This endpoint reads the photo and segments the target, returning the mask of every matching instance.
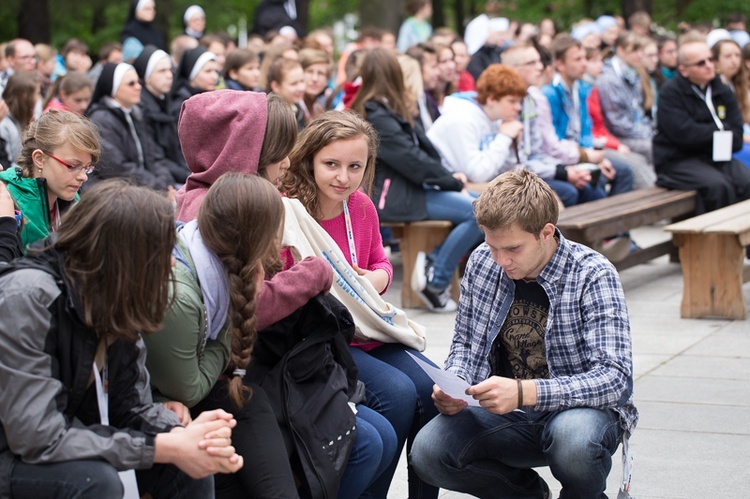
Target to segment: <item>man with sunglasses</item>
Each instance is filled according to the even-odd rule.
[[[658,177],[657,185],[673,189],[694,190],[698,192],[697,214],[715,210],[750,198],[750,169],[740,162],[732,158],[732,154],[740,150],[743,139],[743,119],[734,94],[716,75],[710,49],[706,43],[701,41],[691,41],[681,44],[678,53],[678,75],[663,86],[660,93],[657,115],[657,133],[653,140],[654,163]]]

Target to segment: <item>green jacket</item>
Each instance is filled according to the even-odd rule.
[[[23,225],[21,235],[21,241],[25,252],[29,245],[50,235],[49,205],[45,178],[27,178],[22,176],[20,167],[15,167],[0,172],[0,181],[4,182],[23,217]],[[72,204],[78,201],[79,197],[77,193],[73,201],[69,202],[59,199],[58,204],[61,215]]]
[[[176,245],[183,258],[178,261],[174,268],[175,284],[172,288],[174,301],[164,318],[161,331],[143,337],[147,347],[147,357],[146,364],[151,377],[151,382],[154,401],[178,401],[191,408],[208,395],[220,376],[229,364],[231,343],[231,337],[227,321],[216,340],[207,340],[204,348],[203,344],[207,334],[206,312],[194,262],[184,241],[178,236]]]

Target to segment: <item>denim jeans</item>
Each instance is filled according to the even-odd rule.
[[[553,190],[560,198],[564,206],[568,207],[606,197],[606,193],[602,187],[594,187],[589,184],[585,185],[582,189],[578,189],[572,184],[564,180],[550,179],[543,179]]]
[[[484,237],[475,220],[472,203],[478,195],[473,193],[468,195],[457,192],[426,189],[426,208],[429,220],[447,220],[456,225],[445,241],[428,256],[434,264],[434,275],[429,285],[437,289],[445,289],[450,283],[453,275],[462,257],[483,241]]]
[[[613,157],[609,159],[616,172],[615,177],[609,182],[603,174],[600,176],[600,186],[603,188],[606,183],[610,182],[610,189],[609,194],[610,196],[624,193],[632,191],[634,181],[633,172],[630,166],[624,161]]]
[[[93,499],[122,497],[123,489],[116,469],[107,462],[99,460],[80,460],[47,464],[29,464],[19,461],[15,463],[11,476],[11,494],[14,499]],[[155,499],[165,498],[194,499],[210,499],[214,497],[213,477],[208,477],[201,480],[193,480],[173,465],[156,465],[148,470],[138,470],[137,476],[140,494],[150,493]]]
[[[438,414],[431,397],[433,382],[415,362],[409,357],[408,352],[431,364],[433,363],[417,351],[398,344],[384,344],[368,352],[355,347],[350,348],[351,352],[359,371],[359,377],[365,383],[367,399],[366,405],[385,417],[391,424],[397,436],[397,447],[392,460],[384,471],[361,497],[366,498],[385,498],[389,488],[405,443],[408,453],[419,430]],[[408,475],[409,489],[409,497],[413,499],[438,498],[438,489],[422,481],[409,465]]]
[[[453,416],[441,415],[431,421],[418,435],[412,448],[411,461],[417,472],[424,480],[444,488],[468,493],[482,498],[544,498],[544,483],[532,467],[549,466],[552,473],[562,485],[560,499],[603,499],[612,462],[611,456],[616,451],[622,434],[615,411],[589,408],[577,408],[548,412],[539,412],[527,407],[524,413],[515,411],[501,416],[493,414],[481,407],[470,407]]]
[[[384,471],[388,466],[396,453],[397,441],[395,432],[387,420],[381,415],[360,403],[357,407],[357,431],[354,444],[346,467],[342,476],[338,495],[338,499],[348,499],[360,497],[368,486],[373,483]]]

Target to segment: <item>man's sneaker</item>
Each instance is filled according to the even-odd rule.
[[[413,269],[411,279],[411,288],[416,293],[420,293],[427,285],[428,278],[427,275],[427,266],[430,265],[424,252],[418,252],[416,260]]]
[[[418,295],[429,309],[438,313],[449,313],[457,311],[457,303],[452,299],[450,286],[442,290],[436,289],[429,285],[428,284],[425,288],[417,292]]]
[[[457,308],[457,304],[451,297],[449,285],[444,291],[433,287],[428,284],[434,275],[434,264],[426,256],[425,252],[419,252],[416,259],[412,274],[411,283],[412,290],[417,294],[427,307],[436,312],[443,313],[454,312]]]

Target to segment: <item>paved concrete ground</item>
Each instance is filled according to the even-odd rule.
[[[664,257],[622,272],[621,277],[630,313],[633,339],[636,404],[640,412],[640,422],[630,442],[636,460],[631,493],[639,499],[686,498],[750,498],[750,321],[680,319],[679,312],[682,290],[682,277],[679,265],[671,263]],[[428,346],[425,354],[440,366],[447,355],[452,336],[454,315],[431,314],[424,309],[410,309],[408,315],[428,328]],[[407,498],[406,461],[403,455],[389,494],[389,499]],[[658,225],[633,231],[634,240],[644,243],[668,238]],[[609,478],[607,493],[610,498],[616,498],[621,474],[619,449]],[[400,274],[386,297],[395,304],[400,303]],[[561,488],[547,468],[538,470],[555,493]],[[470,496],[442,490],[439,497],[455,499]],[[746,303],[750,307],[750,284],[744,287]],[[399,273],[398,256],[393,261]]]

